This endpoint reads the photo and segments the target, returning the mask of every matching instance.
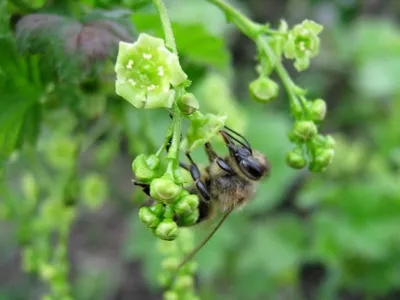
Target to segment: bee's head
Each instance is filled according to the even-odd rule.
[[[227,132],[221,131],[221,134],[229,150],[231,156],[241,173],[247,178],[252,180],[257,181],[261,179],[265,176],[269,174],[270,170],[270,163],[264,155],[258,151],[252,149],[249,143],[245,138],[241,136],[245,141],[247,143],[243,143],[239,141]],[[232,140],[239,142],[239,144],[234,144]]]

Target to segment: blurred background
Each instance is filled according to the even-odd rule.
[[[292,121],[288,111],[288,100],[283,88],[278,100],[267,105],[253,103],[248,96],[248,83],[256,77],[255,45],[226,22],[222,13],[204,0],[166,0],[171,18],[183,67],[193,82],[191,89],[198,96],[202,112],[228,112],[231,126],[244,133],[254,147],[267,154],[272,166],[271,177],[260,185],[257,196],[245,209],[232,215],[211,241],[198,255],[197,289],[201,299],[345,299],[400,299],[400,77],[400,1],[396,0],[269,0],[229,1],[256,21],[278,26],[280,18],[293,25],[307,18],[324,24],[320,54],[312,62],[309,70],[298,74],[289,61],[287,67],[296,82],[309,90],[310,98],[322,97],[328,104],[328,115],[320,131],[333,134],[337,142],[335,160],[326,173],[318,174],[292,170],[285,163],[285,155],[292,147],[287,137]],[[157,249],[157,240],[139,221],[136,211],[144,197],[132,187],[131,161],[140,153],[152,154],[163,141],[163,135],[170,121],[165,110],[144,111],[135,109],[114,94],[114,65],[118,40],[133,41],[140,32],[161,36],[160,22],[149,0],[82,0],[78,1],[10,0],[1,3],[0,28],[0,148],[0,300],[38,299],[47,288],[36,275],[22,270],[34,270],[33,259],[22,248],[34,245],[38,255],[43,252],[41,241],[50,239],[49,230],[69,235],[67,259],[70,263],[69,279],[74,299],[82,300],[97,299],[117,300],[140,299],[161,299],[162,291],[156,282],[162,258]],[[53,225],[58,222],[70,225],[70,234]],[[209,227],[195,229],[198,239],[208,232]],[[64,215],[67,208],[74,212],[72,220]],[[206,162],[200,151],[194,155],[200,162]]]

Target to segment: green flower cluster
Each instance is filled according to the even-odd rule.
[[[332,136],[325,136],[318,133],[317,124],[324,119],[326,112],[326,103],[321,99],[317,99],[313,101],[308,101],[302,96],[300,96],[302,107],[297,109],[293,109],[296,120],[289,135],[290,140],[297,145],[296,148],[289,152],[286,157],[286,160],[289,166],[296,169],[301,169],[308,165],[309,170],[312,172],[323,172],[332,163],[335,152],[334,150],[335,142]],[[307,155],[309,161],[307,163]]]
[[[164,300],[196,300],[200,299],[195,293],[194,275],[197,268],[197,263],[193,261],[188,262],[177,271],[179,264],[185,255],[190,252],[194,245],[194,237],[192,231],[189,229],[182,229],[179,237],[174,242],[170,243],[163,241],[159,241],[159,251],[166,256],[162,262],[162,270],[159,274],[158,279],[159,283],[165,288],[169,287],[169,289],[165,291],[163,296]]]
[[[137,156],[132,165],[132,169],[139,181],[150,185],[150,197],[157,202],[150,206],[144,206],[140,208],[139,213],[140,220],[149,228],[150,228],[155,235],[164,240],[173,240],[179,235],[179,229],[177,224],[174,220],[175,217],[179,217],[180,223],[188,226],[194,224],[198,217],[198,211],[199,199],[197,195],[191,194],[183,188],[183,183],[175,177],[181,178],[180,174],[174,176],[169,169],[165,170],[162,165],[158,156],[154,155],[146,156],[142,154]]]

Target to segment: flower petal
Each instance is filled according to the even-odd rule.
[[[150,109],[153,108],[159,108],[164,107],[171,108],[174,101],[175,96],[175,92],[174,90],[170,90],[167,92],[161,92],[163,93],[155,92],[149,92],[147,95],[147,99],[144,108]]]
[[[133,105],[138,108],[142,108],[143,107],[146,100],[144,92],[134,88],[126,79],[117,79],[116,84],[116,94],[117,94],[122,97],[128,101]]]

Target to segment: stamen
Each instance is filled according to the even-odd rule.
[[[151,54],[143,53],[143,58],[148,60],[152,58],[152,55]]]

